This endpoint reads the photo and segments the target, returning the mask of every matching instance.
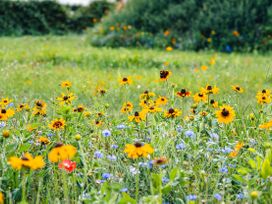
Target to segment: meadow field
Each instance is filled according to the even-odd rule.
[[[0,90],[1,98],[0,129],[1,133],[0,174],[0,203],[132,203],[270,203],[272,198],[272,153],[271,132],[272,122],[271,107],[272,53],[263,55],[255,53],[247,54],[211,52],[195,52],[118,48],[98,48],[90,46],[84,35],[80,36],[73,35],[61,37],[52,36],[34,37],[0,37]]]

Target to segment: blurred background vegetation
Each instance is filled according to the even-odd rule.
[[[88,42],[95,46],[161,48],[170,51],[174,49],[187,50],[197,50],[210,49],[227,52],[238,51],[267,51],[272,49],[272,0],[225,0],[130,0],[126,3],[120,0],[113,3],[103,0],[92,1],[88,7],[62,5],[54,1],[14,1],[2,0],[0,3],[0,35],[10,35],[14,36],[23,35],[63,34],[72,33],[87,33],[88,38]]]

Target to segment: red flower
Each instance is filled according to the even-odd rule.
[[[64,160],[60,163],[59,163],[58,167],[60,168],[58,169],[63,169],[70,173],[76,168],[76,162],[73,162],[69,160]]]

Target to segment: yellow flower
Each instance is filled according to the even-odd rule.
[[[264,89],[263,90],[258,92],[256,96],[257,100],[258,103],[261,104],[267,104],[271,102],[270,90]]]
[[[53,163],[57,163],[57,162],[73,158],[77,151],[75,147],[71,145],[64,145],[60,143],[59,143],[50,151],[48,155],[48,159]]]
[[[0,120],[7,120],[15,114],[15,111],[14,110],[10,108],[8,109],[3,108],[1,109],[0,110]]]
[[[29,111],[29,105],[25,103],[26,104],[23,103],[18,105],[16,110],[18,111],[16,112],[20,112],[24,110]]]
[[[143,94],[140,95],[140,99],[143,100],[149,100],[156,95],[155,94],[154,92],[150,92],[146,90]]]
[[[235,117],[235,112],[231,106],[227,105],[222,105],[224,106],[220,107],[220,110],[216,111],[216,114],[218,122],[227,124],[233,121]]]
[[[72,85],[73,84],[69,81],[65,81],[61,82],[60,86],[63,88],[70,88]]]
[[[205,93],[199,92],[200,93],[196,93],[193,97],[194,101],[197,103],[202,102],[200,101],[204,102],[207,102],[208,97],[207,96]]]
[[[78,105],[77,107],[73,109],[74,112],[81,113],[85,111],[85,107],[82,105]]]
[[[166,49],[166,51],[171,52],[173,49],[173,47],[169,46],[167,46]]]
[[[181,111],[177,109],[171,108],[167,111],[165,111],[164,116],[167,118],[173,118],[177,117],[181,115]]]
[[[154,152],[154,150],[149,144],[145,144],[138,142],[134,143],[136,144],[127,144],[125,147],[125,148],[124,152],[128,154],[127,155],[129,158],[136,159],[140,157],[146,157]]]
[[[40,137],[38,140],[38,142],[42,144],[42,145],[46,145],[49,144],[50,141],[49,140],[47,137]]]
[[[210,43],[212,42],[212,38],[207,38],[207,42]]]
[[[232,35],[236,37],[239,37],[240,35],[240,33],[236,30],[232,32]]]
[[[155,100],[157,101],[155,101],[158,106],[162,106],[167,104],[168,103],[168,99],[166,97],[160,96],[160,97]]]
[[[72,103],[72,102],[75,98],[74,94],[72,93],[66,94],[62,93],[61,96],[57,97],[57,99],[60,103],[60,105],[65,105],[63,104],[68,105]]]
[[[153,164],[156,166],[158,166],[166,164],[168,161],[166,157],[162,157],[158,158],[156,158],[152,161],[152,165]]]
[[[218,106],[218,102],[216,102],[213,98],[212,100],[211,98],[210,103],[214,108],[217,108]]]
[[[35,101],[35,107],[33,109],[33,115],[40,115],[45,116],[46,114],[46,109],[47,105],[44,101],[40,100],[36,100],[38,101]]]
[[[133,114],[135,115],[128,116],[129,121],[133,122],[131,121],[133,121],[137,123],[138,123],[145,120],[146,115],[146,111],[142,110],[144,111],[138,112],[137,111]]]
[[[1,191],[0,194],[0,204],[4,204],[4,195]]]
[[[166,36],[166,37],[170,35],[170,31],[169,30],[165,30],[164,32],[164,36]]]
[[[259,125],[259,128],[264,129],[268,129],[272,127],[272,120],[263,124]]]
[[[65,124],[65,120],[63,119],[58,119],[51,121],[51,123],[49,124],[49,128],[53,130],[59,130],[64,129]]]
[[[133,109],[133,104],[131,102],[127,102],[125,103],[124,103],[121,109],[121,112],[124,113],[131,112]]]
[[[209,68],[205,65],[203,65],[199,68],[201,68],[201,70],[205,71]]]
[[[210,65],[214,65],[216,62],[216,58],[214,57],[212,57],[209,62]]]
[[[171,76],[172,72],[167,70],[161,70],[160,73],[160,80],[163,81],[167,80],[170,76]]]
[[[43,156],[37,156],[33,158],[31,154],[29,153],[25,153],[22,158],[19,158],[14,156],[10,157],[8,162],[12,167],[12,168],[16,170],[20,170],[23,167],[28,168],[32,170],[35,170],[43,168],[45,165],[45,163],[42,157]]]
[[[158,105],[154,103],[149,105],[145,107],[144,106],[144,111],[151,113],[161,112],[159,111],[163,110],[159,107],[158,106]]]
[[[234,92],[243,93],[244,91],[244,89],[237,85],[233,85],[235,86],[232,86],[232,90],[236,91]]]
[[[132,80],[130,76],[126,77],[124,77],[119,80],[119,83],[122,85],[128,85],[132,84]]]
[[[6,107],[8,104],[12,102],[12,100],[8,98],[2,98],[0,102],[0,104],[2,107]]]
[[[2,131],[2,135],[4,138],[8,138],[10,135],[10,131],[8,130],[4,130]]]
[[[216,86],[207,85],[205,88],[201,88],[201,92],[207,94],[216,94],[220,91],[219,90]]]

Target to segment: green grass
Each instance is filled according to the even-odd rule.
[[[183,52],[177,51],[169,52],[158,50],[97,48],[89,46],[83,36],[68,36],[63,37],[47,36],[41,37],[0,38],[0,96],[11,98],[16,107],[19,103],[27,102],[32,109],[35,99],[43,99],[48,105],[47,117],[32,116],[30,112],[17,113],[7,121],[4,130],[10,131],[10,138],[0,138],[2,146],[0,168],[0,190],[5,194],[6,202],[22,200],[23,182],[26,178],[26,199],[30,203],[46,203],[69,202],[74,203],[78,201],[108,203],[135,203],[135,199],[144,203],[160,203],[165,200],[174,203],[185,203],[188,195],[193,194],[197,195],[197,203],[203,200],[213,203],[217,202],[213,196],[219,192],[226,203],[238,202],[237,193],[243,193],[245,197],[241,202],[256,202],[251,195],[252,191],[259,191],[258,203],[267,203],[271,198],[271,183],[268,178],[272,175],[270,148],[271,135],[269,131],[260,130],[258,126],[271,118],[271,105],[258,105],[255,97],[257,92],[265,88],[271,88],[271,55],[243,54],[230,54],[207,52]],[[182,110],[183,114],[175,119],[165,119],[162,113],[148,115],[148,120],[137,125],[128,121],[127,115],[121,114],[120,110],[124,102],[131,101],[134,105],[136,110],[140,110],[139,95],[146,90],[152,91],[159,95],[169,97],[169,104],[162,110],[168,110],[171,106]],[[186,116],[191,115],[190,108],[194,103],[192,99],[179,99],[174,94],[184,87],[194,94],[208,84],[220,88],[219,94],[208,96],[223,104],[230,104],[236,112],[236,120],[227,125],[218,124],[214,113],[215,109],[202,103],[198,106],[193,120],[186,120]],[[49,151],[58,141],[58,136],[63,143],[73,145],[79,150],[74,159],[78,164],[75,172],[68,174],[64,173],[46,159]],[[14,170],[6,163],[9,157],[15,155],[19,157],[27,151],[35,155],[43,155],[47,167],[37,171]],[[134,160],[129,159],[123,151],[126,144],[130,144],[138,140],[150,144],[155,150],[151,157]],[[58,85],[65,80],[73,82],[72,90],[77,97],[72,106],[60,107],[55,99],[64,90]],[[138,166],[139,161],[146,163],[157,157],[165,156],[168,160],[166,168],[154,167],[150,169]],[[48,128],[50,121],[60,117],[65,119],[67,123],[65,130],[56,133]],[[238,141],[243,142],[245,145],[236,158],[231,159],[221,150],[227,147],[233,149]],[[70,109],[82,103],[92,114],[89,118],[74,114]],[[160,70],[164,69],[163,62],[169,62],[167,69],[172,71],[172,75],[167,82],[158,82]],[[40,136],[46,136],[51,134],[55,135],[50,138],[51,143],[46,148],[36,144]],[[133,84],[122,88],[117,80],[126,76],[132,76]],[[103,124],[100,128],[94,125],[98,112],[104,112]],[[110,173],[113,177],[103,184],[99,183],[102,173]],[[244,93],[238,94],[231,90],[231,85],[239,85],[245,89]],[[106,94],[102,97],[95,94],[97,86],[106,89]],[[191,139],[184,135],[187,130],[193,130],[197,138]],[[113,135],[105,139],[100,132],[108,128]],[[98,150],[104,153],[104,159],[95,159],[93,155]],[[186,145],[185,150],[178,151],[175,146],[183,141]],[[208,70],[195,72],[193,68],[208,65]],[[141,173],[135,176],[131,172],[131,167],[139,168]],[[110,162],[106,155],[116,155],[117,161]],[[120,131],[115,127],[120,124],[125,124],[128,128]],[[209,65],[210,58],[216,55],[216,65]],[[30,133],[26,128],[29,124],[38,128]],[[220,173],[220,168],[228,166],[228,174]],[[218,141],[211,139],[211,132],[219,135]],[[162,186],[161,181],[163,176],[171,180]],[[121,188],[128,188],[128,195],[120,193]],[[114,143],[120,147],[115,150],[109,147]],[[205,117],[199,116],[203,110],[209,114]],[[176,130],[180,125],[184,128],[180,133]],[[254,121],[249,118],[250,112],[254,114]],[[82,135],[80,140],[75,139],[76,134]],[[67,195],[66,185],[71,192]]]

